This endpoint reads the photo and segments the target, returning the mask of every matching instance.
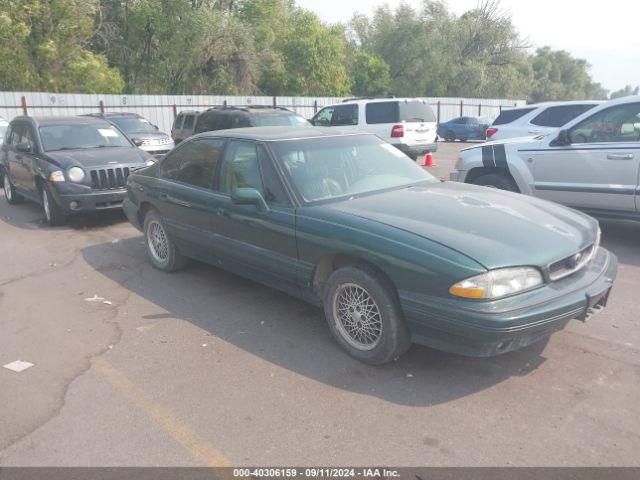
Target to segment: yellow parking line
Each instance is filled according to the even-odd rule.
[[[134,384],[121,372],[115,368],[103,358],[99,357],[93,360],[93,367],[114,387],[123,395],[140,408],[155,421],[177,442],[181,445],[195,458],[210,467],[232,467],[231,461],[213,447],[204,439],[167,409],[156,403],[142,390]]]

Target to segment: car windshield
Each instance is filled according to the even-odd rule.
[[[393,146],[372,135],[348,135],[274,142],[272,146],[277,158],[301,197],[309,203],[325,200],[356,196],[373,192],[407,186],[423,182],[435,183],[439,181]]]
[[[121,117],[108,117],[108,119],[119,127],[123,131],[128,134],[141,133],[157,133],[158,131],[148,120],[134,116],[123,116]]]
[[[257,127],[268,126],[297,126],[305,124],[309,124],[307,120],[297,115],[289,113],[280,113],[276,114],[266,114],[256,115],[253,122]]]
[[[51,125],[41,126],[39,129],[42,142],[45,151],[71,150],[82,149],[112,147],[131,147],[130,142],[113,126],[105,122],[104,124],[71,124]]]

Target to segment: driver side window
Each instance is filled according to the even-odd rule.
[[[313,120],[313,126],[330,126],[334,111],[334,107],[327,107],[319,112]]]
[[[615,143],[636,142],[640,142],[640,103],[618,105],[599,112],[593,115],[579,124],[570,129],[568,133],[570,144],[600,143]]]
[[[264,197],[264,189],[260,174],[258,163],[258,152],[255,144],[251,142],[233,140],[229,142],[226,151],[220,178],[220,192],[229,194],[236,188],[256,188]]]

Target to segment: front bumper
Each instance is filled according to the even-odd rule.
[[[596,256],[590,265],[578,273],[533,291],[507,298],[488,302],[437,298],[411,292],[399,292],[402,306],[414,342],[442,350],[469,356],[492,356],[519,349],[549,337],[553,333],[563,328],[572,319],[586,320],[593,312],[605,307],[617,273],[618,263],[616,256],[600,247]]]
[[[430,153],[436,152],[438,147],[437,142],[432,143],[416,145],[396,144],[391,144],[396,148],[404,153],[408,156],[415,159],[419,156],[424,155],[427,153],[432,152]]]
[[[118,190],[102,191],[83,194],[54,194],[57,204],[64,210],[65,214],[73,214],[118,209],[122,207],[123,201],[127,194],[126,189],[120,189]]]

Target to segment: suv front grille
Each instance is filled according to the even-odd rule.
[[[566,277],[580,270],[592,261],[597,249],[597,244],[593,243],[579,252],[554,263],[549,266],[549,276],[550,280],[555,281]]]
[[[123,168],[109,168],[92,170],[90,171],[91,185],[93,190],[112,190],[125,188],[128,175],[129,177],[130,170],[127,166]]]

